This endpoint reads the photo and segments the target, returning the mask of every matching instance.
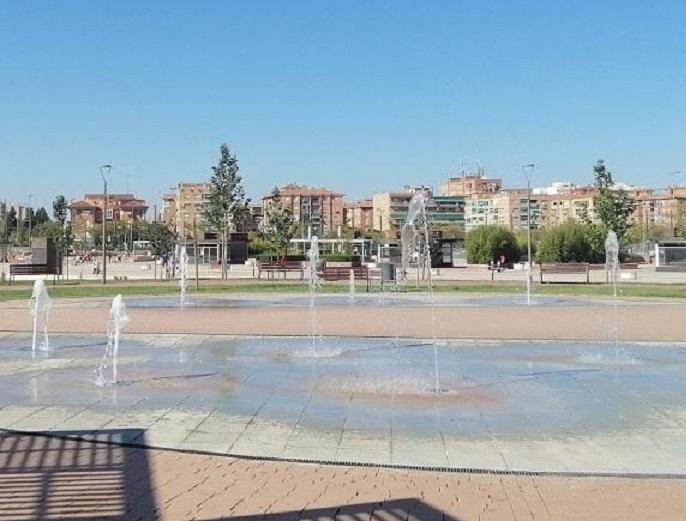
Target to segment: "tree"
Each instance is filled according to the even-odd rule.
[[[210,180],[210,190],[208,203],[205,216],[211,226],[221,234],[223,249],[222,278],[226,278],[226,267],[228,260],[228,233],[244,221],[248,211],[248,205],[250,201],[246,196],[243,187],[236,156],[232,155],[227,144],[220,144],[220,155],[217,165],[212,168],[213,173]]]
[[[159,222],[151,222],[146,225],[141,233],[141,237],[145,240],[149,241],[152,254],[157,258],[171,255],[175,245],[176,237],[174,233],[165,223]]]
[[[630,218],[635,209],[635,202],[625,190],[615,187],[611,172],[607,169],[603,160],[598,160],[594,168],[595,185],[598,191],[598,195],[594,199],[594,205],[595,213],[602,224],[604,228],[602,235],[606,235],[607,231],[612,230],[616,233],[617,237],[621,241],[625,235],[630,225]]]
[[[488,225],[479,227],[467,233],[465,241],[467,261],[474,264],[485,264],[498,259],[503,255],[510,262],[519,260],[521,253],[514,235],[511,231],[502,226],[496,225]]]
[[[592,224],[569,221],[560,225],[549,228],[542,232],[536,257],[539,262],[580,262],[599,263],[604,261],[604,250],[598,250],[596,246],[598,227]],[[602,243],[604,248],[604,237]]]
[[[60,226],[64,227],[66,223],[67,213],[67,203],[66,199],[64,195],[57,195],[53,203],[53,217],[60,225]]]
[[[13,206],[8,213],[7,218],[7,222],[8,230],[9,234],[16,233],[18,225],[17,213],[15,208]]]
[[[54,238],[60,252],[63,254],[68,251],[73,243],[73,236],[70,225],[69,227],[66,222],[67,216],[67,202],[64,195],[58,195],[53,202],[53,217],[57,226],[56,230],[58,231],[57,236],[52,238]]]
[[[283,206],[279,189],[276,186],[273,190],[266,208],[266,214],[265,237],[269,243],[272,250],[279,255],[286,255],[288,251],[288,247],[290,240],[294,237],[296,230],[294,219],[291,209]]]
[[[50,219],[47,210],[43,207],[41,207],[33,214],[32,225],[36,227],[41,225],[50,221]]]

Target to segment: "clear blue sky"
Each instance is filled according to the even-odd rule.
[[[535,162],[539,185],[559,179],[590,183],[593,161],[604,158],[619,181],[662,186],[671,180],[667,172],[681,169],[686,183],[686,1],[457,1],[436,2],[404,1],[142,2],[66,1],[38,2],[0,1],[0,198],[24,202],[29,192],[44,205],[58,192],[72,197],[101,189],[97,166],[107,161],[113,163],[112,191],[124,191],[126,187],[153,202],[161,191],[181,180],[207,179],[221,142],[226,141],[238,156],[248,193],[256,199],[274,185],[293,181],[327,186],[357,197],[410,183],[438,184],[443,176],[458,169],[459,161],[483,163],[489,174],[504,177],[508,185],[521,184],[520,164]]]

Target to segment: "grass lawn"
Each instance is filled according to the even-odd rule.
[[[114,283],[103,286],[98,284],[72,281],[54,286],[48,283],[48,291],[53,298],[113,297],[118,294],[125,296],[145,296],[175,294],[179,291],[176,281],[164,282],[157,281]],[[202,281],[198,294],[241,293],[301,293],[307,290],[304,283],[299,281],[288,282],[222,281]],[[435,292],[440,293],[484,293],[517,294],[522,292],[521,284],[504,282],[489,283],[469,282],[443,282],[435,285]],[[612,290],[609,285],[599,284],[536,284],[535,293],[542,295],[562,295],[598,297],[612,297]],[[621,286],[621,295],[625,297],[647,297],[686,298],[686,284],[664,285],[632,283]],[[22,283],[11,286],[0,286],[0,301],[28,299],[31,293],[31,283]],[[343,293],[349,291],[347,282],[324,284],[321,289],[322,293]],[[419,291],[413,287],[400,288],[403,293]],[[357,292],[364,293],[364,285],[359,283]],[[188,295],[197,294],[192,283]],[[372,291],[379,291],[377,286]]]

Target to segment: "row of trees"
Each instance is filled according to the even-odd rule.
[[[69,248],[73,240],[70,227],[67,221],[67,201],[63,195],[58,195],[53,202],[52,220],[44,206],[35,210],[29,209],[26,219],[21,220],[17,218],[17,211],[12,207],[4,216],[0,216],[0,232],[4,243],[19,246],[29,246],[31,237],[48,237],[54,239],[60,250],[65,251]]]
[[[603,161],[599,160],[594,167],[594,176],[598,194],[594,201],[595,213],[599,222],[592,221],[589,215],[583,215],[580,223],[572,221],[532,234],[532,252],[536,261],[543,262],[581,262],[600,263],[605,260],[605,239],[609,230],[614,230],[621,244],[626,245],[632,238],[631,233],[630,218],[635,208],[635,203],[624,190],[615,187],[611,172],[607,168]],[[497,260],[503,256],[509,261],[517,261],[526,254],[526,236],[522,234],[516,235],[503,226],[485,226],[469,232],[466,236],[466,245],[467,261],[471,263],[486,263]]]
[[[42,207],[37,209],[29,209],[25,218],[19,219],[17,212],[15,208],[10,208],[5,215],[0,215],[0,243],[12,244],[18,246],[28,246],[29,240],[29,232],[37,229],[42,225],[51,220],[46,209]]]

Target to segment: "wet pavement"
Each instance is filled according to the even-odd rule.
[[[25,431],[79,431],[95,438],[106,429],[129,429],[146,435],[125,441],[153,446],[228,454],[310,461],[317,460],[406,466],[603,474],[686,474],[686,345],[679,343],[633,343],[550,341],[440,341],[437,347],[439,383],[436,393],[433,341],[418,339],[321,338],[295,337],[237,337],[201,335],[129,335],[123,337],[119,362],[120,383],[112,387],[97,387],[94,372],[105,349],[103,335],[52,335],[52,351],[31,354],[29,334],[0,332],[0,427]]]

